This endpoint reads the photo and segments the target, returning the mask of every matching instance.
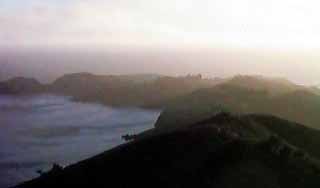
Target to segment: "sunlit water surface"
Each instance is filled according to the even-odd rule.
[[[80,103],[71,101],[70,98],[50,95],[40,95],[42,96],[26,97],[0,96],[0,187],[8,187],[37,176],[36,170],[48,170],[54,162],[63,165],[67,165],[89,157],[124,142],[121,139],[121,135],[129,133],[136,133],[152,127],[160,112],[156,110],[146,110],[133,108],[121,109],[108,107],[96,104]]]

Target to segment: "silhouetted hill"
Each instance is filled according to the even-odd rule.
[[[297,89],[301,87],[295,87],[291,86],[286,89],[279,89],[275,86],[272,87],[274,92],[270,94],[269,90],[271,87],[269,83],[267,86],[259,85],[259,89],[254,89],[258,87],[248,86],[247,82],[238,80],[235,82],[231,80],[208,89],[201,89],[177,99],[170,104],[164,109],[155,126],[174,126],[178,124],[194,123],[198,121],[209,117],[221,111],[225,111],[244,114],[252,113],[269,114],[281,117],[282,118],[301,123],[314,128],[320,128],[320,117],[318,114],[320,111],[320,95],[316,94],[308,89]]]
[[[188,123],[195,122],[200,119],[209,117],[222,110],[238,113],[259,113],[276,115],[280,117],[308,125],[316,128],[320,126],[319,105],[320,96],[317,89],[297,85],[284,79],[274,78],[267,78],[260,76],[237,76],[230,79],[205,79],[198,75],[191,75],[180,77],[174,77],[154,75],[96,75],[88,73],[75,73],[65,75],[57,79],[54,83],[46,85],[42,85],[34,79],[17,78],[4,82],[0,82],[0,93],[9,94],[37,94],[43,92],[47,92],[55,94],[71,96],[75,100],[86,102],[92,102],[121,107],[165,108],[157,124],[165,124]]]
[[[172,99],[179,96],[184,95],[201,88],[207,88],[216,84],[217,80],[207,80],[195,76],[183,77],[153,76],[136,76],[138,75],[128,76],[123,75],[117,76],[99,76],[87,73],[78,73],[76,74],[69,74],[57,79],[50,87],[51,92],[60,94],[73,96],[77,100],[88,102],[98,102],[110,105],[119,106],[157,107],[158,108],[162,107]]]
[[[315,128],[320,128],[320,118],[319,114],[320,110],[320,95],[315,94],[307,91],[298,91],[290,93],[274,98],[269,105],[269,111],[273,110],[273,114],[294,121],[302,123]]]
[[[232,86],[236,86],[256,91],[264,91],[273,96],[293,92],[299,90],[310,90],[311,92],[311,88],[309,88],[295,84],[286,79],[282,78],[271,78],[260,76],[253,76],[239,75],[234,77],[225,83],[223,84],[228,84]]]
[[[127,92],[131,89],[128,87],[133,87],[133,83],[130,82],[125,79],[121,79],[116,76],[101,76],[95,75],[88,73],[77,73],[65,75],[57,79],[54,83],[49,86],[51,92],[57,94],[72,96],[75,100],[79,100],[87,102],[97,102],[106,103],[110,102],[112,104],[117,102],[117,98],[125,88]]]
[[[38,80],[27,78],[21,77],[17,77],[6,81],[0,82],[0,94],[31,94],[38,93],[44,91],[44,85],[43,85],[37,81]]]
[[[232,187],[272,188],[276,187],[285,188],[298,188],[302,187],[315,188],[320,187],[320,167],[317,157],[320,157],[318,149],[320,135],[319,131],[304,127],[304,126],[274,117],[257,115],[235,116],[225,113],[221,113],[215,116],[191,125],[178,125],[179,128],[168,132],[142,138],[122,145],[91,158],[62,169],[56,166],[49,172],[42,175],[38,178],[17,186],[22,188],[79,187],[181,187],[223,188]]]
[[[45,92],[54,94],[71,96],[75,100],[86,102],[94,102],[116,106],[127,106],[153,108],[160,108],[176,97],[190,93],[198,89],[211,87],[221,81],[217,79],[202,79],[200,75],[179,77],[173,77],[149,74],[125,75],[96,75],[88,73],[76,73],[72,74],[67,74],[55,80],[52,84],[42,85],[33,79],[27,79],[17,78],[0,83],[0,94],[37,94],[41,92]]]
[[[137,96],[135,97],[142,97],[140,93],[147,92],[156,92],[162,92],[163,96],[157,96],[160,97],[167,97],[174,98],[178,94],[183,94],[197,89],[206,88],[220,84],[227,84],[233,86],[237,86],[256,91],[264,91],[271,95],[284,94],[299,90],[305,90],[319,94],[319,90],[314,87],[306,87],[297,85],[287,80],[279,78],[270,78],[259,76],[245,76],[241,75],[228,79],[221,79],[217,78],[213,79],[205,79],[201,78],[201,75],[190,75],[182,77],[172,77],[153,74],[120,75],[96,75],[89,73],[74,73],[72,74],[67,74],[57,79],[52,84],[42,85],[34,79],[17,77],[10,80],[1,82],[2,87],[1,93],[5,92],[9,93],[13,91],[20,94],[24,94],[35,87],[42,88],[43,91],[69,95],[86,100],[86,96],[90,96],[96,100],[97,101],[104,101],[103,97],[99,95],[112,95],[111,90],[115,90],[121,94],[121,90],[128,92],[135,92]],[[166,91],[165,95],[163,90],[172,90],[170,91]]]
[[[155,81],[155,80],[161,78],[159,77],[164,77],[163,75],[153,74],[133,74],[129,75],[117,75],[123,79],[126,79],[135,83],[140,84],[138,83],[143,83]]]
[[[122,75],[96,75],[88,73],[75,73],[73,74],[67,74],[57,79],[54,83],[46,85],[42,85],[34,79],[22,78],[15,78],[7,81],[1,82],[1,88],[0,93],[13,93],[17,94],[36,93],[40,91],[72,96],[76,99],[91,102],[99,102],[114,105],[120,105],[124,106],[128,105],[135,106],[155,106],[162,107],[170,100],[178,96],[185,95],[198,89],[207,88],[220,84],[227,84],[233,86],[237,86],[256,91],[264,91],[272,95],[289,93],[298,90],[307,90],[313,92],[318,93],[316,89],[296,85],[284,79],[267,78],[260,76],[237,76],[230,79],[204,79],[199,75],[190,75],[183,77],[173,77],[150,74]]]

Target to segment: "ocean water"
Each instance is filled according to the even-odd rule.
[[[122,134],[134,134],[152,127],[161,111],[153,110],[148,110],[133,108],[123,108],[119,109],[96,104],[83,103],[75,102],[66,97],[47,95],[38,95],[40,96],[26,97],[0,96],[0,188],[11,186],[34,177],[38,176],[37,170],[49,170],[54,162],[63,165],[67,165],[95,155],[124,142],[120,139]]]

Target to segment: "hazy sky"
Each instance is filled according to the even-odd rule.
[[[104,0],[0,0],[0,46],[17,49],[22,48],[90,48],[110,49],[114,48],[159,49],[179,48],[186,49],[236,49],[254,49],[251,54],[227,53],[212,53],[210,59],[203,63],[199,61],[194,63],[195,71],[205,72],[209,69],[214,69],[216,65],[223,66],[233,70],[235,63],[239,73],[258,73],[286,76],[299,82],[319,82],[320,69],[319,64],[320,34],[320,2],[316,0]],[[12,67],[5,51],[0,58],[0,64],[4,64],[3,56],[6,56],[6,67]],[[141,66],[153,66],[151,61],[146,65],[144,61],[139,67],[145,71],[154,71]],[[285,60],[272,55],[284,52]],[[100,65],[98,71],[102,68],[109,70],[108,63],[104,62],[104,67]],[[42,66],[53,66],[50,62],[42,61]],[[184,71],[176,72],[177,73],[193,71],[188,69]],[[264,67],[271,67],[269,71],[264,70]],[[82,64],[93,65],[89,61]],[[239,55],[234,57],[230,59],[229,55]],[[264,53],[270,50],[276,53]],[[225,59],[220,64],[217,60]],[[130,57],[126,61],[130,65]],[[160,67],[160,62],[154,67]],[[66,67],[70,66],[65,60]],[[284,70],[278,74],[278,70]],[[298,58],[296,52],[300,54]],[[238,57],[240,61],[236,63]],[[6,72],[3,68],[1,72]]]
[[[320,24],[318,20],[320,16],[319,8],[320,4],[317,0],[186,0],[64,0],[0,0],[0,36],[3,44],[46,45],[68,45],[91,44],[106,45],[110,44],[151,45],[159,44],[164,45],[183,45],[188,44],[211,45],[216,46],[220,44],[250,47],[260,46],[277,48],[281,47],[292,48],[320,48]]]

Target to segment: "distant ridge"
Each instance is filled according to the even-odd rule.
[[[244,87],[251,89],[262,90],[266,90],[269,92],[281,92],[297,90],[308,90],[312,91],[312,89],[304,86],[297,85],[284,78],[269,78],[264,76],[258,75],[237,75],[233,77],[229,78],[222,79],[217,77],[212,79],[208,78],[201,78],[201,75],[191,75],[174,77],[155,74],[141,74],[119,75],[98,75],[87,72],[81,72],[75,73],[66,74],[56,79],[53,83],[47,84],[41,84],[36,80],[32,78],[17,77],[4,81],[0,82],[0,86],[6,84],[8,88],[15,86],[12,82],[19,83],[20,87],[16,92],[24,95],[24,90],[28,90],[28,83],[24,82],[28,79],[30,83],[32,82],[37,84],[34,85],[44,86],[47,88],[51,88],[51,86],[58,82],[62,80],[66,82],[73,79],[92,79],[92,81],[98,81],[94,79],[105,79],[105,82],[109,78],[116,78],[119,80],[126,81],[131,83],[142,84],[150,82],[155,82],[160,79],[167,78],[175,79],[186,80],[201,80],[206,83],[210,86],[222,83],[227,83]],[[3,88],[0,93],[9,92],[11,90],[6,91]],[[197,84],[202,84],[200,83],[194,83]]]
[[[156,124],[170,124],[178,122],[193,122],[199,118],[205,118],[223,110],[235,113],[258,113],[275,115],[285,119],[298,122],[316,128],[320,128],[320,117],[318,114],[320,110],[320,90],[313,87],[308,87],[295,84],[283,78],[268,78],[261,76],[252,76],[240,75],[226,79],[221,79],[217,78],[211,79],[204,78],[200,75],[191,75],[175,77],[148,74],[136,75],[98,75],[84,72],[80,73],[67,74],[57,79],[51,84],[43,85],[34,79],[20,78],[12,79],[4,82],[0,82],[0,94],[28,95],[46,93],[69,96],[75,101],[99,103],[116,107],[135,107],[165,109]]]
[[[16,77],[14,78],[13,78],[3,82],[0,82],[0,94],[25,94],[27,95],[37,93],[44,91],[45,86],[43,85],[35,79],[32,78]]]
[[[123,75],[96,75],[89,73],[83,72],[79,73],[67,74],[56,79],[53,83],[45,85],[44,86],[42,91],[35,91],[34,94],[38,94],[40,92],[45,92],[62,95],[72,96],[75,100],[87,102],[98,102],[104,104],[116,106],[128,106],[154,108],[161,108],[173,98],[186,94],[201,88],[207,88],[217,84],[220,80],[203,79],[196,76],[173,77],[149,74]],[[25,86],[21,86],[18,91],[21,95],[25,94]],[[0,85],[4,85],[11,86],[7,82],[1,82]],[[6,91],[0,92],[1,93],[10,93],[9,89]]]

